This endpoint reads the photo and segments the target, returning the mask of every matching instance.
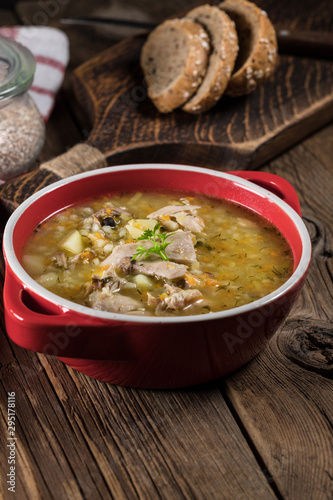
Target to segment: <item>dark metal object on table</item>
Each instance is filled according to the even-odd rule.
[[[113,18],[95,17],[79,17],[75,18],[65,18],[60,20],[60,24],[77,25],[83,26],[86,25],[96,25],[103,24],[119,26],[146,30],[150,30],[156,28],[156,23],[152,23],[141,21],[134,21],[130,20]]]
[[[285,29],[277,30],[277,36],[279,51],[280,54],[288,54],[309,57],[333,59],[333,34],[329,32],[313,31],[301,31]],[[144,30],[151,30],[155,28],[157,24],[148,22],[104,17],[80,17],[74,18],[61,19],[61,24],[88,26],[103,24],[133,28]]]
[[[333,33],[328,32],[306,31],[296,31],[284,29],[277,32],[279,51],[282,54],[289,54],[310,57],[332,59],[333,57]]]

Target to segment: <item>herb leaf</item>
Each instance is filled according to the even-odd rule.
[[[135,260],[146,259],[150,254],[154,253],[158,255],[165,261],[169,260],[167,255],[165,251],[167,246],[172,242],[166,242],[166,238],[167,238],[175,233],[162,233],[158,232],[160,227],[160,223],[157,223],[153,229],[149,229],[145,230],[141,236],[136,240],[147,240],[152,242],[154,245],[147,249],[140,245],[137,247],[136,252],[133,256],[131,260]]]

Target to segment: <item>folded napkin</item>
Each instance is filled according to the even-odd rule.
[[[23,26],[16,26],[14,27],[0,27],[0,34],[11,38],[28,48],[34,56],[36,61],[36,69],[33,83],[29,91],[30,94],[37,106],[46,123],[53,109],[56,95],[63,82],[65,70],[67,66],[69,58],[69,41],[65,33],[58,29],[49,27]]]

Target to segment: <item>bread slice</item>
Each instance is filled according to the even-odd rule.
[[[186,18],[190,19],[202,25],[209,35],[212,48],[205,76],[200,86],[194,96],[181,108],[185,111],[192,113],[201,113],[206,111],[216,104],[226,89],[229,80],[233,70],[238,51],[238,43],[237,34],[234,23],[224,12],[217,7],[206,4],[205,5],[195,8],[186,14]]]
[[[150,33],[141,51],[141,65],[148,87],[148,95],[160,112],[166,113],[183,105],[194,93],[200,84],[206,71],[210,49],[209,37],[202,26],[188,19],[172,19],[162,23]]]
[[[232,96],[239,96],[248,94],[255,90],[257,86],[267,79],[274,71],[277,61],[277,43],[276,34],[273,26],[266,13],[253,3],[246,0],[226,0],[218,6],[235,22],[238,35],[239,45],[239,51],[235,66],[235,70],[229,82],[226,93]]]

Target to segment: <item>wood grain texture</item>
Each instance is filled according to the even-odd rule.
[[[333,68],[330,61],[302,57],[280,56],[278,67],[273,76],[254,93],[240,98],[222,97],[215,107],[203,115],[194,116],[178,110],[165,115],[158,112],[148,98],[144,78],[139,65],[140,54],[146,35],[140,35],[124,40],[104,51],[75,69],[72,76],[72,84],[79,103],[86,110],[92,128],[85,142],[101,151],[108,160],[109,165],[146,162],[168,162],[201,166],[222,170],[235,170],[258,167],[333,119]],[[267,10],[275,25],[283,23],[285,27],[328,30],[329,2],[321,0],[320,5],[307,1],[295,13],[292,24],[286,14],[290,9],[289,2],[285,0],[279,3],[263,0],[258,4]],[[31,194],[29,182],[24,188],[24,178],[20,177],[21,197],[16,198],[17,180],[12,180],[0,188],[0,196],[8,207],[16,205]]]
[[[330,61],[315,61],[311,58],[302,58],[281,56],[277,70],[271,79],[250,96],[235,99],[225,97],[207,114],[195,117],[178,110],[166,116],[159,113],[147,98],[144,80],[138,64],[140,52],[145,35],[122,42],[76,69],[73,76],[75,88],[79,102],[84,102],[94,126],[88,142],[101,149],[109,159],[110,164],[145,161],[167,161],[205,166],[222,170],[252,167],[257,167],[298,141],[333,118],[333,104],[332,65]],[[321,1],[320,5],[307,2],[295,1],[291,7],[287,1],[281,2],[262,1],[257,3],[267,10],[276,27],[329,30],[329,3]]]
[[[3,366],[1,378],[9,379],[11,388],[17,395],[18,482],[17,491],[21,498],[42,499],[121,498],[219,498],[228,500],[232,491],[241,499],[274,499],[275,495],[219,391],[215,386],[183,391],[140,391],[111,386],[88,379],[68,369],[59,362],[14,348],[15,358],[10,366]],[[1,340],[1,356],[12,357],[8,343]],[[3,436],[7,433],[2,419],[0,427]],[[6,387],[1,390],[5,409]],[[1,473],[3,478],[6,468],[2,462]],[[4,442],[1,451],[5,455]]]
[[[236,413],[241,420],[248,435],[261,459],[266,465],[282,498],[291,499],[331,499],[333,494],[332,473],[333,454],[332,449],[332,380],[320,376],[287,360],[280,351],[277,336],[257,359],[243,370],[226,381],[226,393]]]
[[[301,366],[314,371],[328,377],[333,378],[333,328],[332,324],[318,320],[309,320],[305,322],[301,320],[289,321],[279,338],[279,348],[290,360]]]
[[[333,125],[266,166],[265,170],[283,176],[295,186],[300,197],[303,216],[311,236],[313,251],[312,265],[302,294],[284,326],[260,355],[244,369],[226,379],[223,384],[227,396],[260,458],[266,465],[282,498],[295,500],[302,499],[331,499],[333,494],[333,418],[333,385],[332,366],[333,344],[333,206],[332,191],[328,186],[333,185],[332,142]]]
[[[68,368],[56,359],[26,351],[10,342],[6,336],[0,299],[0,497],[6,500],[14,496],[6,490],[5,478],[8,471],[6,442],[7,432],[7,392],[15,391],[17,418],[17,496],[20,500],[143,499],[180,499],[329,500],[333,497],[332,416],[332,389],[330,349],[332,326],[333,264],[333,186],[332,143],[333,125],[321,130],[261,169],[283,176],[291,182],[299,194],[303,215],[313,243],[313,260],[305,288],[287,321],[265,350],[248,365],[229,377],[206,386],[176,391],[144,391],[116,387],[93,380]],[[70,111],[75,108],[67,93],[59,100],[47,126],[47,142],[40,161],[47,161],[81,140],[84,126],[80,120],[77,127]],[[318,12],[308,19],[298,0],[289,4],[288,23],[297,27],[320,28],[325,17],[322,2],[317,2]],[[105,34],[98,36],[97,30],[86,44],[89,55],[106,43]],[[81,41],[87,37],[85,29],[73,42],[71,52],[74,61],[84,56]],[[311,332],[306,335],[307,344],[294,344],[301,332]],[[0,297],[4,274],[4,263],[0,258]],[[6,213],[0,204],[1,230],[6,219]],[[323,333],[320,343],[312,332]],[[159,3],[154,1],[152,9],[157,12]],[[140,0],[130,0],[131,5],[140,4]],[[149,0],[141,3],[148,6]]]
[[[223,170],[256,167],[281,152],[333,118],[332,65],[330,61],[317,61],[289,56],[281,56],[275,74],[255,92],[248,96],[240,98],[223,97],[208,113],[197,116],[188,115],[180,109],[165,115],[158,112],[148,98],[143,76],[138,64],[140,53],[145,38],[143,35],[121,42],[75,70],[73,76],[73,85],[79,102],[83,103],[93,123],[88,143],[100,149],[108,159],[110,165],[133,161],[137,162],[150,160],[192,164]]]
[[[306,328],[314,325],[328,332],[332,331],[332,276],[333,218],[331,188],[333,184],[332,153],[333,124],[268,165],[263,169],[283,176],[295,186],[300,197],[303,214],[313,242],[313,262],[304,290],[286,323],[264,351],[245,367],[229,377],[206,386],[176,391],[149,391],[121,388],[98,382],[73,371],[55,359],[23,350],[9,341],[3,332],[0,336],[1,408],[0,433],[6,435],[6,396],[8,391],[15,391],[17,400],[18,473],[17,488],[20,499],[106,499],[163,498],[188,499],[192,498],[243,499],[329,500],[333,493],[332,468],[332,381],[330,372],[323,373],[323,364],[316,368],[311,359],[311,344],[308,359],[294,359],[293,336],[295,322]],[[325,357],[326,343],[317,347],[317,356]],[[6,460],[0,460],[1,478],[7,472]],[[5,441],[1,440],[0,456],[6,457]]]

